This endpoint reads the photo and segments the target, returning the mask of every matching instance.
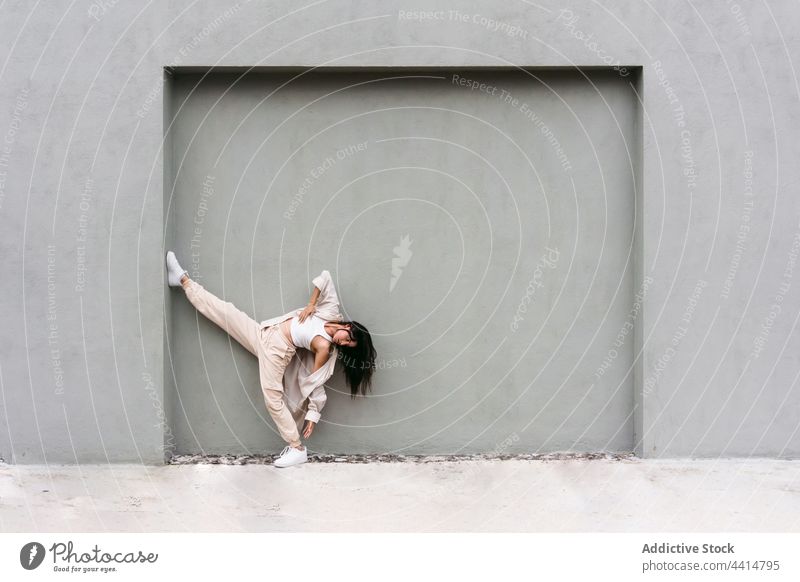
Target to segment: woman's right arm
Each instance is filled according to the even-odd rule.
[[[328,321],[332,321],[341,319],[341,315],[338,296],[329,271],[323,270],[320,274],[312,280],[313,285],[320,291],[316,307],[318,316]]]
[[[301,323],[308,317],[313,314],[316,310],[316,305],[321,292],[320,289],[315,286],[308,304],[299,315],[298,318]]]

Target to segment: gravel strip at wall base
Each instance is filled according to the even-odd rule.
[[[539,454],[498,454],[440,455],[359,454],[310,454],[307,462],[328,463],[425,463],[471,461],[508,460],[558,461],[569,460],[598,460],[631,461],[639,460],[633,453],[607,453],[601,452],[581,453],[558,452]],[[279,455],[175,455],[166,463],[172,465],[203,464],[243,465],[248,464],[271,464]]]

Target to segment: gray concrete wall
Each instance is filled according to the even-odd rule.
[[[176,179],[168,223],[175,224],[176,251],[193,278],[260,321],[308,302],[310,279],[325,267],[332,272],[346,315],[370,328],[378,351],[375,398],[353,403],[341,375],[331,382],[321,431],[312,443],[318,451],[433,453],[491,451],[501,442],[508,453],[533,450],[630,451],[633,447],[633,341],[619,347],[614,367],[596,374],[631,307],[635,178],[628,150],[638,149],[633,131],[639,103],[629,83],[615,74],[472,69],[396,70],[237,74],[175,74],[172,85],[170,143]],[[180,290],[174,293],[170,341],[181,411],[172,417],[178,453],[272,451],[281,443],[266,412],[258,382],[257,360],[214,324],[199,316]],[[409,238],[407,261],[394,285],[390,280],[396,247]],[[547,119],[548,135],[534,124]]]
[[[181,413],[182,376],[176,375],[166,324],[186,325],[189,314],[164,287],[163,249],[179,242],[180,224],[166,214],[176,163],[164,150],[164,66],[514,67],[641,66],[641,84],[629,76],[642,107],[641,121],[625,116],[639,138],[630,154],[642,219],[628,264],[632,286],[622,281],[630,299],[644,280],[652,280],[635,322],[630,368],[623,356],[612,361],[610,372],[632,375],[631,419],[616,421],[633,445],[640,456],[797,456],[798,297],[795,264],[799,234],[797,156],[797,13],[792,3],[695,5],[510,3],[466,2],[454,13],[449,3],[324,2],[307,5],[250,1],[238,3],[6,3],[0,21],[0,172],[0,247],[2,251],[0,361],[0,457],[14,463],[115,461],[160,462]],[[332,396],[326,421],[382,428],[344,430],[323,424],[311,447],[362,450],[380,446],[399,448],[428,439],[424,451],[508,447],[511,434],[534,446],[580,449],[586,417],[563,415],[568,410],[604,413],[618,401],[588,390],[593,368],[575,355],[608,353],[616,335],[577,314],[580,335],[559,347],[560,336],[526,348],[552,352],[563,361],[542,369],[543,377],[562,373],[568,360],[587,368],[572,378],[572,405],[560,400],[552,413],[541,398],[555,386],[530,387],[526,408],[504,416],[509,396],[524,392],[528,373],[505,387],[505,397],[485,401],[468,423],[463,408],[480,390],[444,403],[414,424],[408,408],[428,404],[429,394],[458,389],[434,380],[397,395],[398,375],[375,388],[381,397],[352,407]],[[215,292],[231,292],[252,315],[267,317],[308,291],[308,276],[340,249],[325,248],[286,273],[281,291],[258,278],[275,266],[274,257],[246,253],[254,232],[272,253],[275,243],[251,214],[249,230],[229,232],[246,251],[218,249],[233,270],[209,282]],[[242,382],[253,376],[250,362],[207,329],[194,327],[210,345],[245,405],[255,406],[252,383],[238,387],[234,364],[241,362]],[[344,275],[340,280],[347,309],[378,309],[370,286]],[[477,367],[500,338],[482,335],[454,362],[462,374]],[[565,136],[574,166],[602,168],[576,136]],[[449,342],[465,331],[446,328],[454,308],[433,310],[428,323]],[[433,301],[447,271],[442,262],[442,280],[414,279],[429,294],[405,306],[412,311]],[[596,305],[588,287],[573,290],[570,301],[608,308],[619,317],[618,304]],[[263,422],[264,443],[247,427],[247,443],[268,448],[277,441]],[[409,346],[389,335],[380,339],[384,354],[400,353]],[[522,298],[528,278],[520,269],[507,295]],[[254,199],[264,184],[253,175],[239,187]],[[355,269],[355,257],[343,243],[338,269]],[[616,222],[586,206],[597,230]],[[447,127],[461,139],[482,143],[480,135]],[[268,147],[259,162],[264,175],[273,161]],[[505,320],[513,318],[514,302],[499,304]],[[308,136],[297,135],[283,143],[296,146]],[[545,172],[553,172],[552,160],[540,160]],[[413,10],[437,11],[420,20]],[[392,333],[393,312],[382,331]],[[545,444],[541,437],[567,435]],[[496,282],[480,289],[491,296]]]

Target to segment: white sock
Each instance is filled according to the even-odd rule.
[[[168,273],[168,284],[172,287],[178,287],[182,285],[180,281],[184,274],[189,274],[186,270],[181,267],[173,251],[168,251],[166,255],[166,262]]]

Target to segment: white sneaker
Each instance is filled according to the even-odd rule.
[[[166,255],[166,263],[168,271],[168,284],[172,287],[180,287],[181,285],[180,281],[183,275],[189,272],[181,267],[173,251],[168,251]]]
[[[308,459],[307,452],[307,448],[300,450],[290,446],[286,446],[280,454],[279,458],[274,461],[273,465],[277,467],[286,467],[306,462]]]

